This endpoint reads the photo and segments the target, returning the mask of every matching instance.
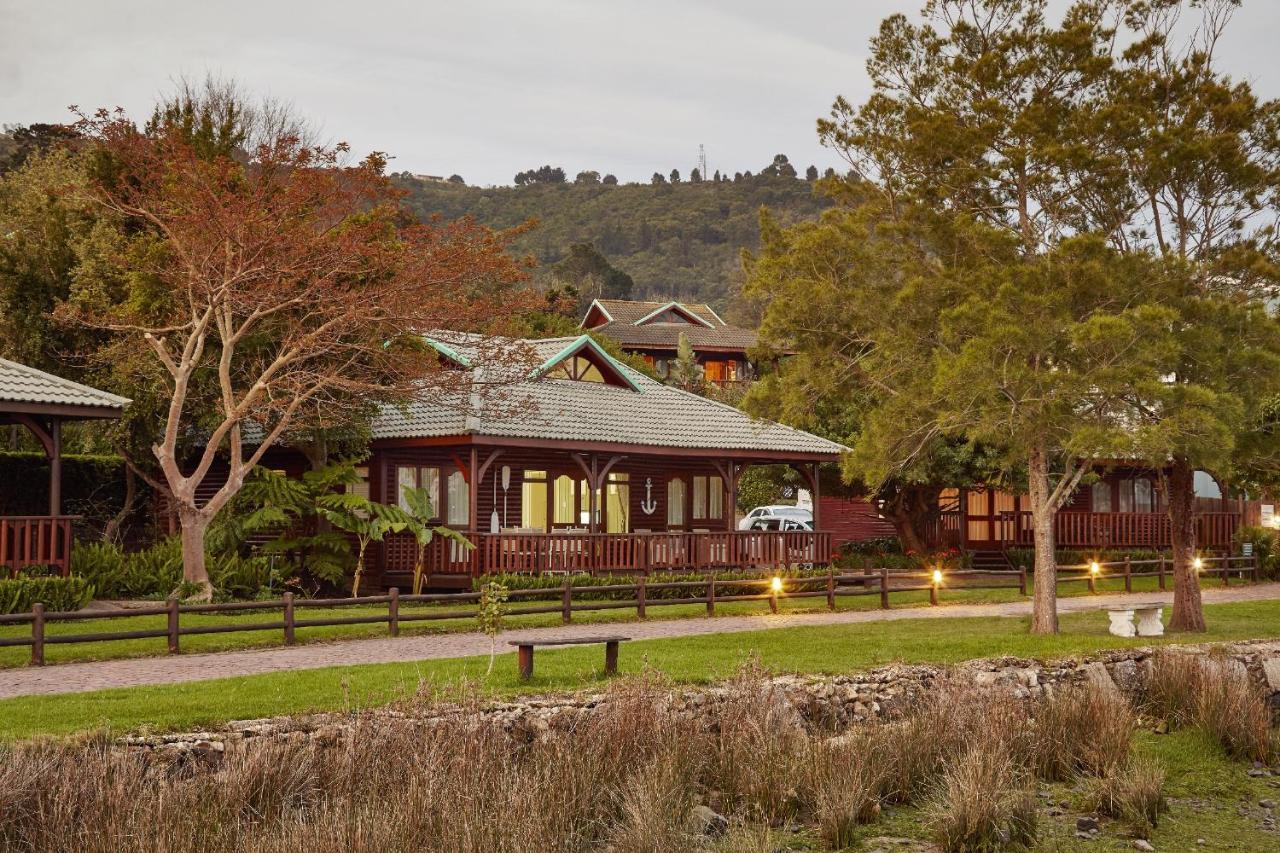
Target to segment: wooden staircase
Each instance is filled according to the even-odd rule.
[[[970,552],[973,570],[982,571],[1016,571],[1017,567],[1011,564],[1005,552],[1000,550],[975,550]]]

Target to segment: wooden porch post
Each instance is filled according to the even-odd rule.
[[[469,538],[476,547],[471,550],[470,556],[473,576],[479,573],[481,549],[476,541],[479,529],[478,508],[479,483],[477,478],[478,470],[478,452],[474,444],[470,447],[469,460],[468,484],[469,510]]]
[[[49,499],[49,513],[52,517],[61,515],[61,454],[62,450],[61,437],[61,419],[53,416],[50,420],[50,432],[51,446],[49,450],[50,464]]]
[[[812,510],[813,528],[815,532],[820,531],[820,501],[821,495],[819,469],[819,463],[812,463]]]

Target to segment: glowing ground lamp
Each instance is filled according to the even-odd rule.
[[[939,568],[935,568],[932,572],[932,582],[930,586],[930,604],[937,607],[939,603],[938,596],[938,592],[943,580],[943,571]]]
[[[771,612],[775,614],[778,612],[778,600],[779,596],[783,591],[783,582],[781,577],[774,575],[770,582],[770,596],[769,600]]]
[[[1090,562],[1089,567],[1089,572],[1088,583],[1090,592],[1096,594],[1097,590],[1096,582],[1101,572],[1101,564],[1095,559]]]

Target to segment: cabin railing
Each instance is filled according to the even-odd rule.
[[[831,561],[831,533],[799,531],[726,531],[712,532],[602,533],[504,533],[479,535],[474,560],[474,574],[563,572],[601,574],[617,572],[648,572],[656,570],[707,570],[826,565]]]
[[[1171,545],[1171,529],[1168,515],[1164,513],[1058,511],[1054,519],[1055,544],[1061,548],[1084,547],[1114,548],[1137,547],[1161,548]],[[1240,525],[1240,514],[1229,512],[1202,512],[1196,518],[1196,546],[1202,548],[1222,548],[1230,546],[1234,535]],[[1031,546],[1034,540],[1031,512],[1003,512],[997,523],[1000,530],[999,540],[1006,546]]]
[[[72,525],[77,516],[0,516],[0,566],[11,578],[24,569],[33,566],[53,566],[63,577],[69,573],[72,544]]]

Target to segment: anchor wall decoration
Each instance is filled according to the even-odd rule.
[[[657,507],[656,501],[652,499],[652,478],[646,478],[645,483],[645,498],[640,504],[640,509],[647,515],[652,515],[655,511]]]

